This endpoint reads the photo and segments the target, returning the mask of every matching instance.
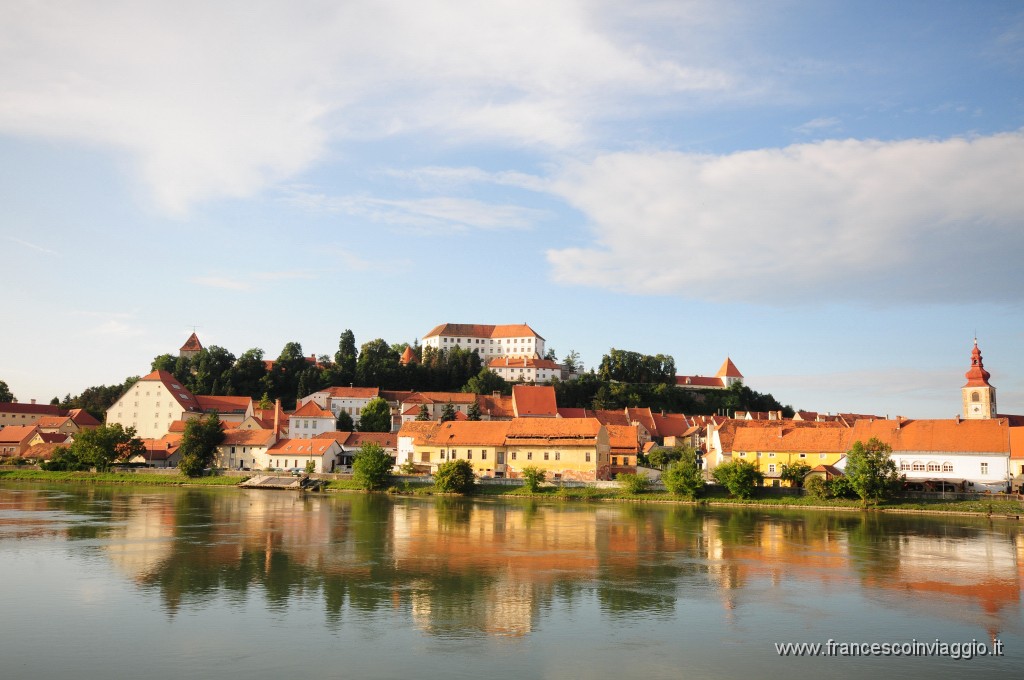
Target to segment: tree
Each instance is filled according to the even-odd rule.
[[[468,420],[471,421],[481,421],[481,412],[478,401],[473,401],[468,408],[467,412]]]
[[[338,383],[342,385],[348,384],[354,382],[356,377],[357,357],[358,357],[355,338],[353,333],[349,328],[340,334],[339,343],[339,348],[335,355],[335,362],[338,372]]]
[[[0,380],[0,403],[11,403],[15,401],[15,397],[9,388],[6,382]]]
[[[263,349],[253,348],[244,352],[236,361],[223,378],[234,395],[257,398],[264,393],[269,401],[269,394],[266,390],[266,380],[267,372]]]
[[[137,437],[134,427],[124,429],[119,423],[83,430],[76,434],[73,442],[67,447],[60,447],[55,453],[52,460],[42,468],[49,470],[81,470],[95,468],[99,471],[106,471],[114,461],[126,461],[135,455],[144,455],[145,447]]]
[[[799,462],[792,464],[783,466],[779,476],[781,480],[790,482],[791,486],[800,489],[803,485],[803,480],[811,470],[811,467],[805,463]]]
[[[440,422],[447,422],[455,420],[456,416],[456,411],[454,406],[451,402],[447,402],[444,406],[442,410],[442,414],[440,418]]]
[[[562,364],[569,373],[583,373],[584,367],[580,359],[580,356],[578,352],[574,350],[570,350],[568,354],[563,357]]]
[[[477,394],[490,395],[496,392],[504,394],[511,394],[511,387],[507,381],[497,374],[484,367],[475,375],[466,382],[462,389],[463,392],[469,392]]]
[[[712,473],[715,481],[727,488],[732,495],[738,498],[750,498],[755,488],[763,483],[764,475],[751,463],[747,461],[734,461],[717,466]]]
[[[189,420],[186,424],[179,448],[180,458],[178,466],[182,473],[189,477],[197,477],[202,476],[204,469],[210,466],[215,456],[217,447],[222,443],[225,437],[221,422],[217,414],[213,413]]]
[[[685,496],[691,500],[695,500],[705,489],[705,483],[702,471],[697,461],[696,451],[689,447],[681,448],[681,454],[679,459],[669,465],[667,470],[662,474],[662,480],[668,490],[673,494]]]
[[[338,412],[337,421],[337,427],[340,432],[351,432],[355,430],[355,424],[352,415],[342,410]]]
[[[653,355],[646,355],[630,351],[611,348],[608,354],[603,357],[599,369],[599,375],[603,380],[633,383],[659,383],[674,384],[676,371],[673,357],[661,354]]]
[[[361,346],[356,365],[356,383],[362,386],[372,386],[384,388],[393,388],[400,372],[400,356],[385,340],[378,338]]]
[[[900,489],[904,480],[891,457],[891,447],[876,438],[871,438],[866,444],[856,440],[847,454],[847,461],[845,475],[850,484],[860,497],[865,505],[869,502],[876,503],[893,495]]]
[[[468,495],[474,490],[475,480],[472,466],[468,460],[452,460],[440,464],[434,476],[436,489],[441,492]]]
[[[653,467],[664,470],[672,463],[682,460],[685,451],[687,447],[678,446],[671,448],[657,448],[652,450],[647,456],[647,460],[651,467]]]
[[[429,410],[426,404],[421,404],[418,413],[416,417],[416,421],[431,421],[431,415]]]
[[[389,483],[392,472],[394,461],[384,450],[380,445],[372,442],[366,442],[356,454],[353,461],[353,479],[363,488],[367,490],[377,490],[385,488]]]
[[[520,473],[524,481],[524,486],[532,493],[538,493],[541,484],[545,481],[546,477],[545,472],[539,468],[534,466],[523,467]]]
[[[650,487],[651,481],[646,475],[629,473],[624,473],[616,475],[616,479],[628,493],[635,495],[642,494]]]
[[[362,410],[359,423],[359,430],[363,432],[390,432],[392,428],[392,419],[391,410],[388,402],[379,397],[375,397],[368,402]]]

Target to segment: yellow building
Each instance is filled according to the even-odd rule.
[[[790,486],[789,482],[779,479],[784,467],[802,463],[813,469],[819,465],[833,465],[844,456],[852,444],[852,430],[838,423],[801,423],[798,427],[790,422],[780,422],[772,427],[737,427],[732,443],[732,460],[751,462],[765,475],[765,486]]]
[[[597,479],[599,469],[606,468],[609,462],[609,442],[607,429],[593,418],[569,419],[518,418],[510,421],[453,421],[442,423],[407,423],[398,434],[399,463],[408,462],[434,470],[442,463],[454,460],[468,460],[477,476],[519,477],[524,467],[532,466],[544,471],[548,480],[571,480],[592,481]]]

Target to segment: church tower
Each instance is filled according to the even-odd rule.
[[[195,332],[194,331],[179,351],[179,356],[185,358],[191,358],[199,354],[203,348]]]
[[[971,360],[971,367],[965,375],[967,382],[962,388],[963,414],[964,419],[988,419],[995,418],[997,414],[996,395],[996,388],[989,383],[990,374],[984,367],[980,350],[975,339]]]

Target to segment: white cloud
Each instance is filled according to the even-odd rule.
[[[192,277],[189,282],[202,286],[227,290],[244,291],[252,289],[250,282],[225,277],[213,276]]]
[[[216,197],[243,197],[297,175],[325,154],[331,141],[370,138],[428,130],[452,140],[497,139],[523,144],[563,147],[585,140],[592,120],[615,115],[616,104],[643,98],[726,90],[735,86],[735,78],[721,67],[704,65],[680,51],[689,34],[709,28],[691,17],[717,14],[688,4],[686,21],[642,45],[615,26],[628,9],[571,0],[510,0],[469,4],[458,0],[349,2],[236,2],[112,0],[86,3],[7,2],[0,38],[0,133],[75,140],[126,155],[138,169],[139,178],[164,210],[183,213],[195,202]]]
[[[812,135],[821,133],[823,131],[835,130],[841,125],[841,121],[835,117],[820,117],[806,122],[794,129],[797,132],[804,135]]]
[[[6,240],[36,251],[51,255],[59,255],[61,254],[48,248],[17,238],[8,236]]]
[[[914,301],[1018,301],[1024,280],[1018,257],[1024,250],[1024,132],[1014,132],[984,137],[886,142],[851,140],[822,142],[716,156],[681,153],[618,153],[568,165],[550,182],[550,191],[562,197],[589,218],[596,242],[592,247],[554,249],[546,253],[556,281],[643,294],[669,294],[714,300],[792,303],[815,300],[864,301],[892,304]]]

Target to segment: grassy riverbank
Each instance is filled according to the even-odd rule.
[[[35,470],[0,470],[0,482],[7,481],[148,486],[178,486],[193,485],[213,487],[235,486],[246,478],[231,476],[216,476],[189,478],[185,476],[139,472],[126,473],[50,472]],[[524,486],[498,485],[477,485],[474,496],[484,498],[508,497],[558,501],[609,501],[651,503],[691,503],[678,496],[665,492],[653,491],[633,495],[621,489],[586,487],[544,487],[533,493]],[[1020,501],[995,499],[961,500],[927,499],[894,499],[872,507],[883,512],[967,513],[974,514],[1024,517],[1024,506]],[[858,511],[863,507],[859,500],[841,499],[823,500],[805,496],[774,495],[747,499],[732,498],[723,492],[713,492],[696,502],[711,505],[777,508],[784,507],[831,510]],[[404,483],[390,487],[389,494],[428,496],[435,493],[433,485]],[[340,492],[362,492],[361,487],[353,480],[334,479],[325,484],[325,490]]]
[[[181,475],[156,474],[141,472],[137,473],[109,472],[66,472],[31,470],[0,470],[0,481],[11,481],[92,484],[111,484],[145,486],[175,486],[190,485],[213,486],[235,486],[246,478],[240,477],[213,476],[197,478],[191,478]]]

